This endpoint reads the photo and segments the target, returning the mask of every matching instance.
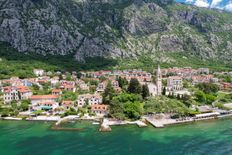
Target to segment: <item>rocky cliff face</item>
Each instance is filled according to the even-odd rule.
[[[44,55],[49,54],[59,55],[74,54],[77,60],[82,61],[87,57],[93,57],[98,56],[115,58],[134,57],[145,54],[155,55],[160,53],[166,55],[170,52],[185,52],[207,58],[211,58],[227,60],[232,60],[232,14],[218,11],[194,7],[176,3],[171,0],[70,0],[0,0],[0,41],[9,43],[20,52],[36,52]]]

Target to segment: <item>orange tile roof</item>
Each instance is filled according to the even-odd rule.
[[[31,90],[26,86],[17,86],[18,91],[22,93],[31,92]]]
[[[73,104],[73,101],[71,101],[65,100],[67,101],[63,101],[62,104],[66,105],[70,105]]]
[[[56,103],[54,102],[48,101],[50,102],[45,101],[44,102],[40,102],[40,104],[45,105],[45,104],[48,105],[52,105]]]
[[[93,105],[91,106],[91,110],[95,110],[106,111],[108,110],[108,105],[100,104],[102,105]]]
[[[52,92],[55,93],[57,92],[58,93],[62,91],[59,89],[53,89]]]
[[[177,80],[181,80],[183,78],[179,76],[172,76],[168,78],[170,79]]]
[[[30,97],[31,100],[42,99],[58,99],[58,96],[56,95],[34,95]]]

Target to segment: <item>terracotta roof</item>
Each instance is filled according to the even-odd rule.
[[[43,105],[45,104],[47,105],[51,105],[55,104],[55,102],[47,101],[43,101],[45,102],[40,102],[40,104],[44,104]]]
[[[58,99],[58,96],[56,95],[34,95],[30,97],[31,100],[42,99]]]
[[[6,93],[8,93],[12,91],[13,90],[17,90],[17,88],[12,86],[5,86],[7,87],[3,87],[3,91]]]
[[[31,92],[31,90],[26,86],[17,86],[18,91],[22,93]]]
[[[168,78],[170,79],[177,80],[181,80],[183,78],[179,76],[172,76]]]
[[[91,99],[92,98],[101,98],[99,99],[103,98],[98,94],[82,94],[84,95],[80,95],[79,94],[78,99],[83,98]]]
[[[55,93],[57,92],[58,93],[62,91],[59,89],[53,89],[52,92]]]
[[[64,84],[59,87],[61,88],[65,88],[63,89],[70,88],[75,88],[75,86],[71,85]]]
[[[67,101],[62,101],[62,104],[67,105],[72,105],[73,103],[73,101],[71,101],[65,100]]]
[[[108,110],[108,105],[100,104],[102,105],[93,105],[91,106],[91,110],[95,110],[106,111]]]

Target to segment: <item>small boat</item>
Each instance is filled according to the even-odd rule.
[[[97,122],[94,122],[91,124],[95,125],[99,125],[101,123]]]

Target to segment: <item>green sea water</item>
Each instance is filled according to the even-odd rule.
[[[139,128],[135,126],[117,126],[112,128],[113,132],[102,133],[98,132],[98,126],[95,126],[90,123],[76,122],[64,126],[84,128],[82,131],[55,131],[50,129],[52,123],[38,122],[30,122],[22,121],[18,122],[10,121],[0,121],[0,155],[228,155],[232,154],[232,119],[223,119],[221,120],[206,121],[183,125],[171,126],[161,129],[157,129],[150,126],[145,128]]]

